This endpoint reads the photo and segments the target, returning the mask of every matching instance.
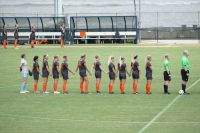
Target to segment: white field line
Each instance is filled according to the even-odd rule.
[[[167,106],[166,106],[155,116],[137,133],[142,133],[150,126],[164,113],[165,113],[165,111],[171,107],[181,96],[181,95],[176,96]],[[200,78],[194,82],[191,86],[189,86],[187,90],[191,89],[191,88],[197,84],[200,80]]]
[[[87,120],[81,119],[83,120],[79,119],[72,119],[56,118],[50,118],[40,117],[28,116],[18,115],[8,114],[0,113],[0,116],[13,118],[17,118],[32,119],[48,120],[51,121],[63,121],[78,122],[96,123],[111,123],[126,124],[143,124],[148,122],[136,121],[111,121],[113,120],[108,121],[104,121],[100,120],[101,121],[95,120]],[[159,124],[173,124],[171,123],[176,124],[200,124],[200,122],[190,121],[192,122],[154,122],[152,123]]]

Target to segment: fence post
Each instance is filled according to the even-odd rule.
[[[158,33],[159,34],[158,28],[158,24],[159,20],[158,19],[158,15],[159,15],[157,11],[157,23],[156,30],[157,28],[156,33],[157,31],[156,36],[157,42],[158,44],[159,37]]]
[[[198,10],[198,22],[197,27],[198,31],[197,29],[198,35],[199,45],[200,43],[200,12]]]

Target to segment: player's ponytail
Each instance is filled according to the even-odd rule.
[[[108,66],[111,62],[111,61],[114,57],[113,56],[109,56],[108,61]]]

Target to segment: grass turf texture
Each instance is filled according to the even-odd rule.
[[[181,87],[180,82],[180,60],[183,49],[188,49],[190,53],[191,71],[188,87],[200,78],[199,73],[199,58],[200,46],[195,46],[183,45],[185,46],[159,47],[99,47],[68,47],[64,49],[54,48],[36,47],[35,49],[23,48],[16,50],[12,48],[6,49],[0,49],[0,106],[0,133],[7,133],[81,133],[134,133],[138,132],[177,96],[178,91]],[[20,54],[26,53],[29,66],[32,66],[32,59],[34,55],[40,56],[39,63],[41,69],[42,63],[42,58],[43,54],[48,54],[50,67],[51,67],[52,61],[54,55],[59,55],[61,64],[63,55],[67,55],[69,60],[69,67],[74,71],[81,53],[86,53],[87,57],[86,61],[89,68],[92,68],[95,54],[99,54],[101,58],[103,68],[107,70],[107,60],[110,55],[116,56],[115,63],[117,65],[120,56],[125,56],[128,69],[130,69],[130,62],[133,54],[139,54],[139,62],[142,69],[142,73],[139,84],[138,91],[142,94],[138,95],[132,95],[132,78],[127,78],[125,89],[126,95],[120,95],[118,77],[114,86],[114,95],[107,94],[108,90],[108,75],[103,74],[102,79],[101,90],[102,94],[99,95],[95,93],[95,79],[94,75],[89,77],[90,82],[89,87],[90,94],[82,96],[79,92],[79,77],[78,73],[74,76],[70,74],[67,86],[67,90],[71,93],[68,95],[53,95],[52,93],[47,95],[41,94],[33,94],[33,78],[29,76],[28,83],[28,89],[32,92],[29,94],[19,94],[21,81],[21,75],[18,68],[20,60]],[[181,97],[153,123],[143,132],[148,133],[175,133],[179,132],[186,133],[200,133],[200,95],[199,91],[200,81],[196,85],[189,90],[191,95]],[[163,57],[165,53],[169,53],[171,60],[172,81],[168,90],[173,94],[169,95],[163,95]],[[145,73],[144,68],[145,62],[145,58],[148,53],[152,55],[153,72],[152,95],[145,95]],[[47,90],[53,92],[53,80],[50,76]],[[62,91],[62,80],[60,77],[58,90]],[[40,76],[39,85],[39,91],[42,91],[42,79]]]

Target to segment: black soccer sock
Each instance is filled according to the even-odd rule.
[[[182,84],[182,89],[184,92],[185,94],[186,90],[186,85],[184,84]]]
[[[166,91],[167,86],[165,84],[164,87],[164,93],[167,93],[167,89]]]

